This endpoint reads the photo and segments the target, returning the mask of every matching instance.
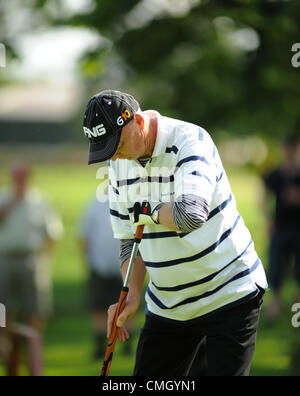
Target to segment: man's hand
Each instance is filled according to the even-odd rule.
[[[143,201],[142,204],[140,202],[136,202],[134,205],[134,224],[137,225],[154,225],[155,223],[153,219],[152,220],[152,215],[153,211],[152,211],[150,203],[146,201]]]
[[[125,342],[130,336],[127,330],[124,325],[126,321],[134,315],[138,309],[139,304],[136,302],[131,302],[127,300],[125,307],[123,311],[119,316],[117,322],[117,327],[119,328],[118,333],[118,340],[121,342]],[[114,318],[118,304],[117,303],[110,306],[107,312],[108,313],[107,328],[107,338],[109,338],[111,333],[112,326]]]
[[[146,269],[143,261],[141,256],[137,256],[136,259],[129,287],[129,291],[124,309],[119,315],[118,320],[116,324],[119,329],[118,334],[118,340],[121,342],[125,342],[129,338],[129,334],[127,330],[124,326],[125,322],[129,319],[134,316],[138,309],[143,289],[145,279]],[[107,337],[110,337],[115,314],[117,309],[118,303],[110,306],[107,312],[108,313],[107,328]],[[125,279],[127,273],[130,257],[122,263],[121,270],[123,279]]]

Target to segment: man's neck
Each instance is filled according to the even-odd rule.
[[[147,131],[147,147],[146,151],[143,156],[144,157],[151,157],[153,153],[156,141],[158,126],[158,120],[157,113],[154,111],[149,110],[144,112],[145,118],[145,128]]]

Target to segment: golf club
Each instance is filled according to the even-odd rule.
[[[125,279],[119,299],[117,307],[112,326],[111,334],[110,335],[102,369],[100,376],[108,376],[109,371],[118,334],[118,328],[116,324],[119,316],[125,308],[127,297],[129,289],[129,285],[135,261],[138,249],[138,246],[141,241],[144,229],[144,225],[137,226],[135,237],[134,244],[131,255]]]

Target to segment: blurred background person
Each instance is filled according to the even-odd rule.
[[[114,239],[110,222],[109,205],[109,201],[100,202],[94,197],[88,204],[84,210],[79,223],[78,231],[79,243],[84,259],[88,266],[89,276],[87,288],[88,298],[88,306],[92,315],[92,321],[95,343],[94,359],[100,359],[104,357],[105,352],[107,345],[107,308],[118,299],[123,285],[120,269],[119,248],[119,240]],[[129,355],[132,353],[132,336],[124,345],[124,352]]]
[[[46,317],[51,313],[51,279],[48,259],[56,241],[62,237],[63,231],[63,225],[58,215],[53,209],[48,202],[37,189],[29,188],[29,182],[32,171],[26,163],[18,162],[11,168],[11,176],[12,184],[10,188],[0,190],[0,301],[6,306],[7,322],[7,327],[0,332],[0,349],[9,367],[11,357],[10,353],[12,349],[12,329],[16,322],[22,323],[40,334],[44,327]]]
[[[264,208],[269,226],[270,238],[268,281],[273,293],[271,301],[266,311],[267,319],[274,320],[279,316],[281,308],[281,288],[291,260],[295,262],[294,271],[295,277],[298,287],[298,293],[297,298],[300,298],[300,177],[299,154],[299,139],[296,135],[285,140],[283,144],[283,157],[282,164],[264,176],[264,181],[266,189],[266,196],[264,202]],[[270,200],[275,198],[275,209],[273,214],[270,208]]]

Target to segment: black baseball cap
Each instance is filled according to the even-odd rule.
[[[88,164],[103,162],[111,158],[117,150],[121,136],[122,128],[130,122],[139,108],[139,103],[129,94],[118,91],[110,90],[105,90],[92,97],[88,103],[85,111],[83,125],[84,133],[88,138],[90,142],[90,147]]]

